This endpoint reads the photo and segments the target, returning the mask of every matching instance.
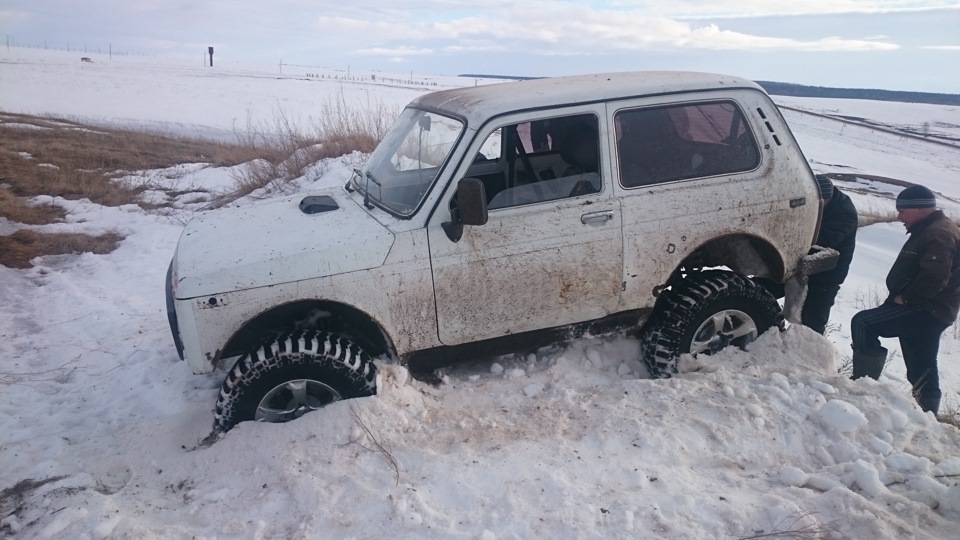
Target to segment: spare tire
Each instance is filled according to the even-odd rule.
[[[743,348],[770,327],[783,325],[783,314],[777,300],[763,287],[744,276],[727,271],[710,270],[691,274],[662,294],[651,317],[641,331],[641,344],[645,362],[653,378],[666,378],[677,372],[676,359],[683,354],[711,354],[729,345]]]

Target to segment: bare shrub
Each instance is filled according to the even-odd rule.
[[[956,395],[954,399],[950,400],[945,399],[941,407],[941,411],[937,417],[940,422],[960,428],[960,400],[956,399],[960,395]]]
[[[350,407],[351,415],[363,433],[359,438],[352,440],[346,444],[356,444],[368,451],[379,453],[385,458],[394,473],[396,485],[399,485],[399,479],[400,475],[398,462],[392,453],[392,449],[390,443],[383,436],[379,436],[373,432],[368,423],[354,407]],[[365,439],[370,445],[369,447],[364,445],[360,439]]]
[[[324,143],[326,157],[335,157],[356,151],[364,153],[372,152],[392,126],[399,113],[399,108],[389,106],[381,101],[359,101],[349,104],[341,91],[337,96],[329,99],[322,107],[320,116],[313,124],[318,139]]]
[[[859,289],[855,292],[854,299],[854,307],[860,310],[871,309],[880,306],[888,296],[884,286],[874,284],[865,289]]]
[[[310,135],[305,134],[305,127],[291,118],[283,110],[277,110],[271,124],[257,123],[248,117],[246,128],[242,130],[235,128],[234,133],[238,146],[251,149],[256,157],[232,174],[237,189],[225,199],[230,200],[250,194],[254,191],[266,188],[266,192],[273,192],[302,175],[303,170],[312,162],[313,153],[305,150],[316,146],[318,141]]]
[[[837,370],[837,374],[843,375],[847,377],[852,377],[853,369],[853,361],[851,355],[845,355],[840,359],[840,364]]]
[[[319,117],[306,119],[306,124],[293,119],[284,110],[277,110],[270,124],[254,122],[248,118],[245,130],[234,129],[238,146],[251,149],[258,159],[251,160],[233,174],[236,189],[216,202],[215,207],[257,191],[267,194],[282,192],[295,180],[305,175],[310,168],[322,160],[357,152],[370,153],[385,135],[400,112],[398,108],[388,106],[381,101],[349,103],[341,92],[323,103]],[[318,176],[323,170],[314,168]]]

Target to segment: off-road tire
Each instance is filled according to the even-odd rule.
[[[369,355],[357,345],[348,339],[328,332],[306,331],[296,331],[267,342],[240,357],[228,374],[222,385],[215,407],[214,429],[225,432],[241,421],[255,420],[258,407],[268,392],[288,381],[301,380],[317,381],[336,391],[340,400],[376,394],[376,369]]]
[[[766,289],[748,278],[731,272],[711,270],[691,274],[662,294],[650,319],[641,331],[641,347],[648,370],[653,378],[667,378],[677,372],[677,359],[681,354],[689,353],[697,331],[708,318],[725,311],[737,311],[747,316],[756,328],[756,335],[743,336],[728,343],[742,348],[753,339],[771,327],[783,325],[783,314],[778,302]],[[726,345],[720,340],[719,346]],[[717,352],[712,350],[705,353]]]

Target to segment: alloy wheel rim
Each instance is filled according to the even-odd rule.
[[[296,379],[281,383],[266,393],[257,406],[254,420],[265,422],[284,422],[298,418],[308,412],[319,409],[343,398],[338,392],[327,384],[311,379]]]
[[[690,345],[690,353],[695,354],[702,353],[711,354],[731,344],[741,347],[755,340],[758,335],[757,325],[751,316],[740,310],[731,309],[717,312],[705,320],[697,329]]]

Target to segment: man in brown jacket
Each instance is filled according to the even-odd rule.
[[[881,306],[856,313],[851,324],[853,354],[853,380],[865,376],[877,379],[883,370],[887,352],[880,344],[879,337],[898,337],[914,395],[922,410],[937,413],[941,398],[937,362],[940,336],[957,318],[960,307],[960,229],[936,207],[935,195],[924,186],[914,185],[903,190],[897,197],[898,220],[904,224],[910,236],[901,250],[886,279],[889,296]]]

